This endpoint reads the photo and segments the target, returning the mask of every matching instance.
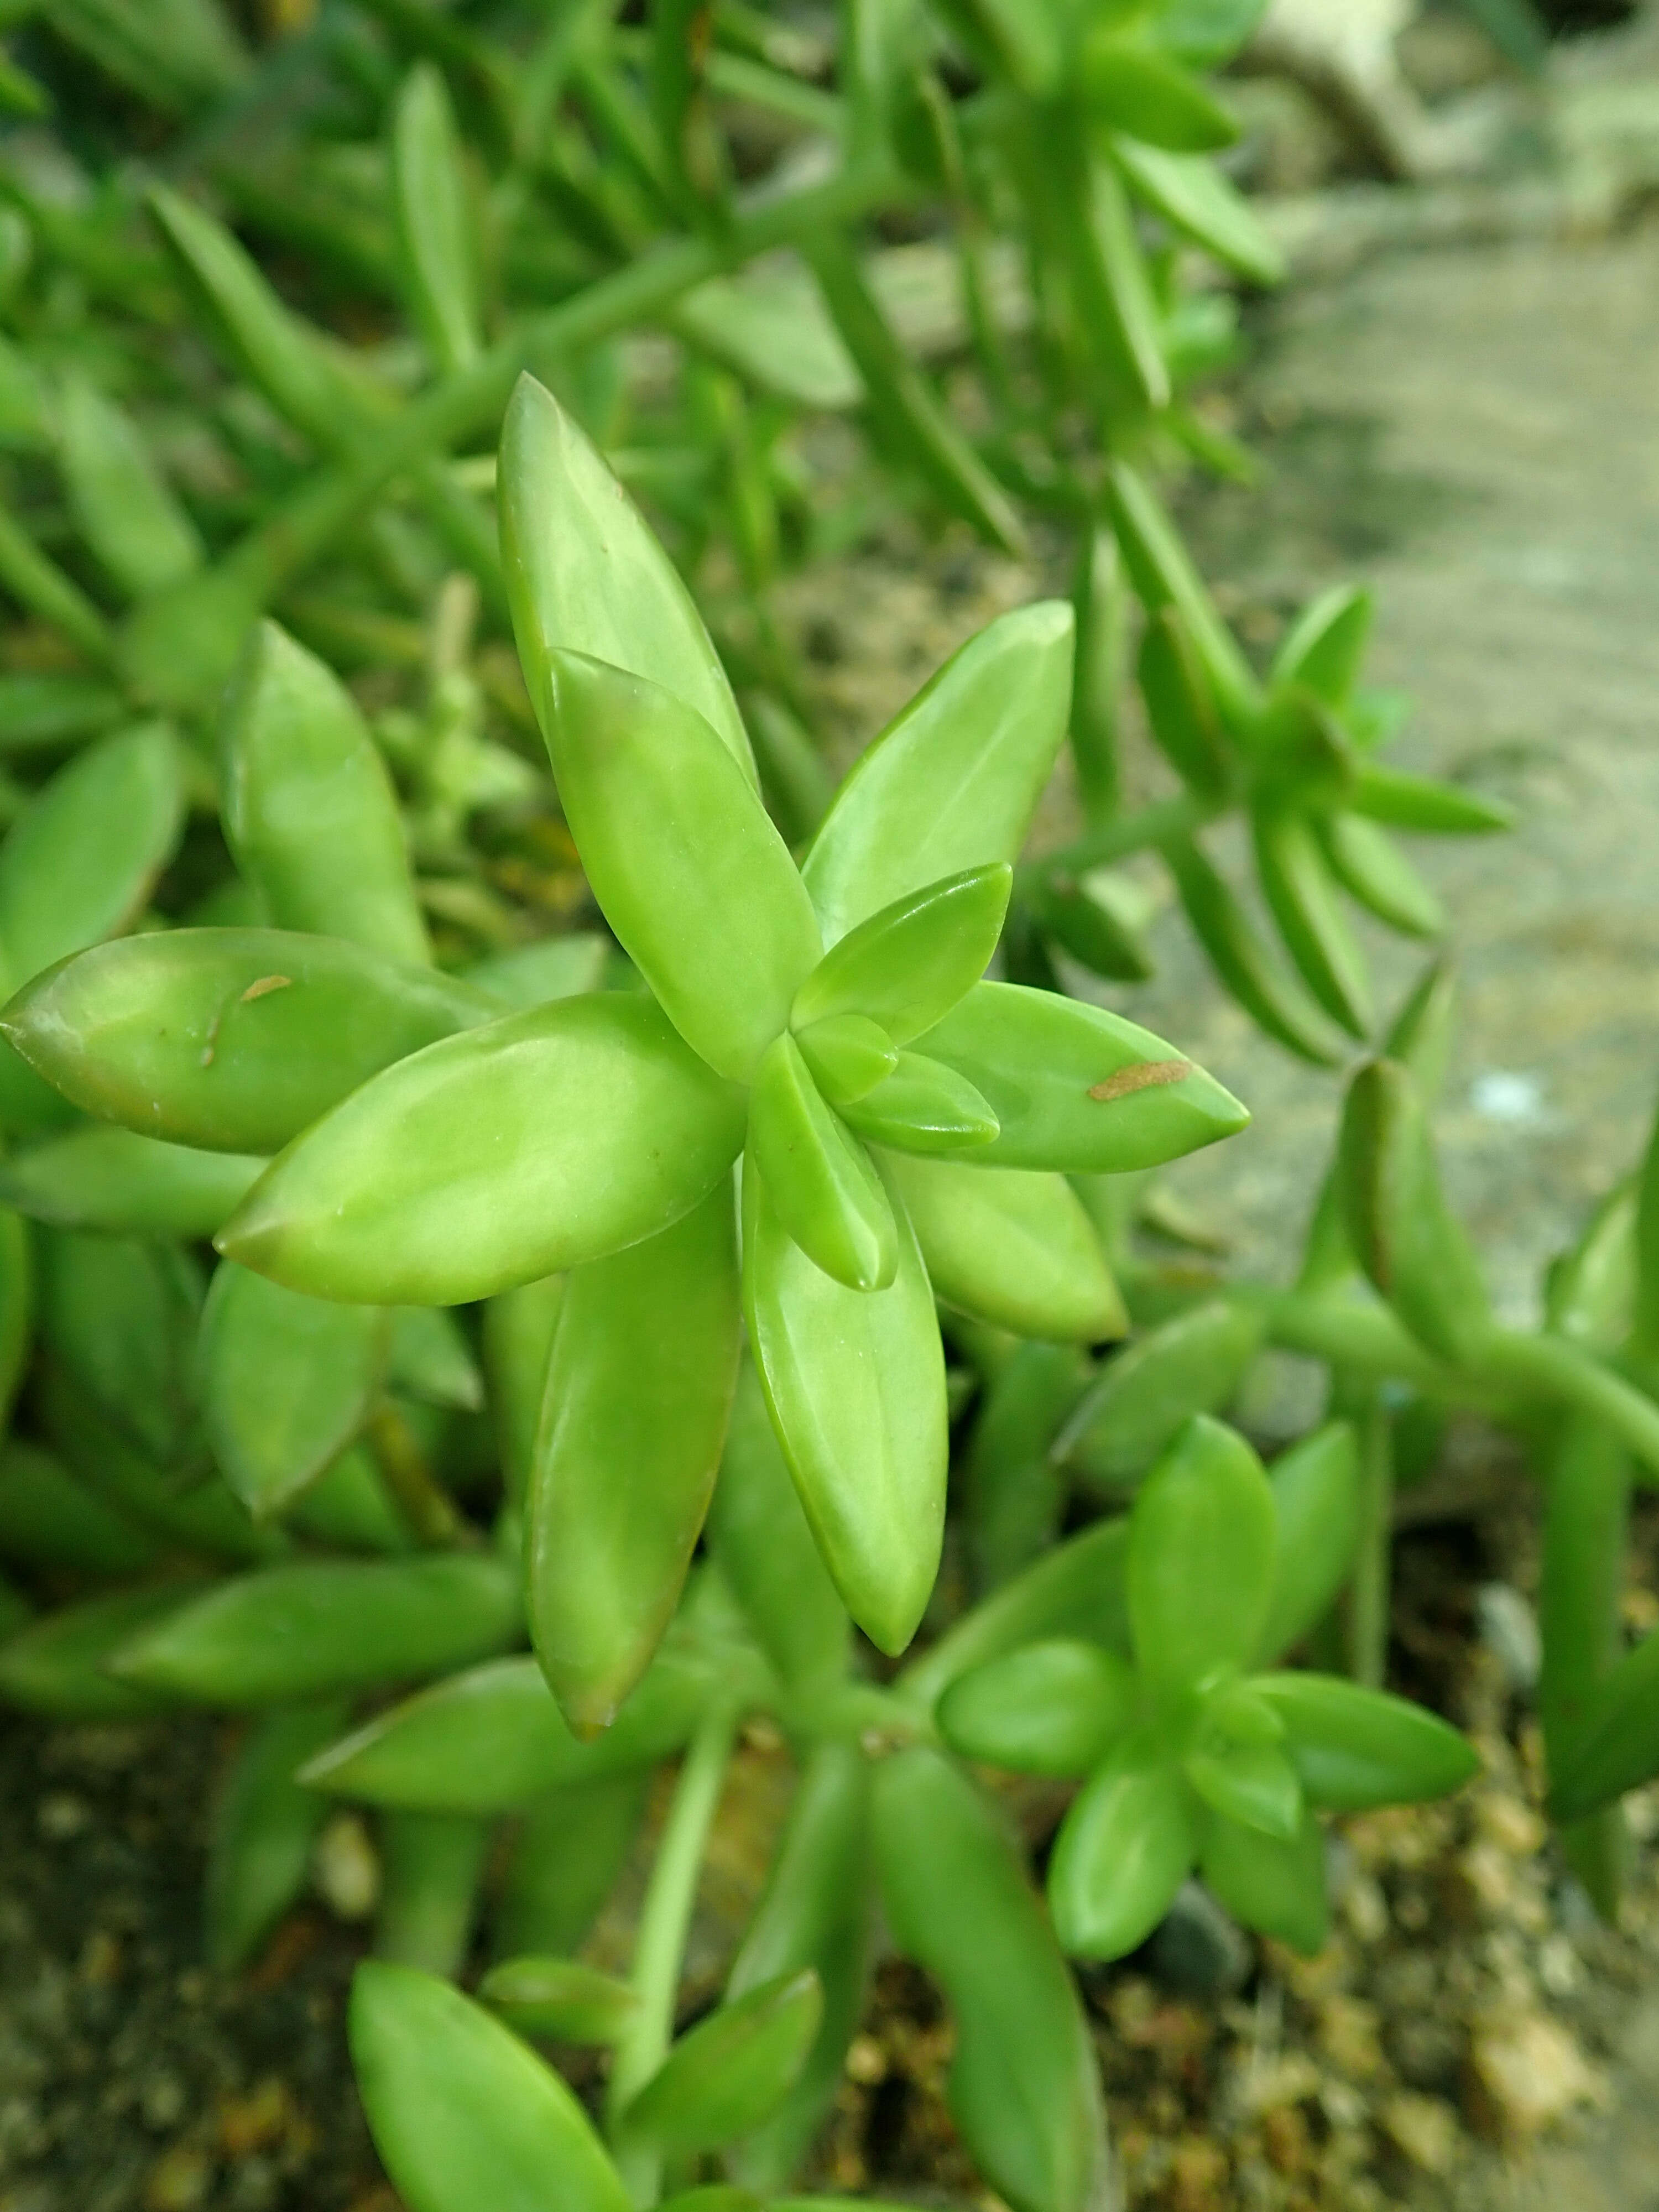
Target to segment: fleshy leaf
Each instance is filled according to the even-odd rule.
[[[1092,1224],[1072,1187],[1060,1176],[894,1154],[887,1159],[887,1170],[903,1197],[934,1291],[945,1302],[1019,1334],[1063,1342],[1097,1343],[1124,1334],[1128,1318]]]
[[[548,656],[556,651],[588,655],[665,688],[709,721],[752,784],[753,761],[730,685],[690,593],[635,507],[583,433],[543,386],[524,375],[507,410],[501,439],[499,488],[503,559],[519,650],[538,718],[545,714]]]
[[[628,2193],[574,2094],[520,2039],[447,1982],[411,1967],[372,1960],[359,1966],[354,1980],[349,2023],[352,2062],[376,2146],[408,2212],[537,2212],[556,2203],[562,2212],[632,2212]]]
[[[276,1151],[382,1069],[446,1036],[496,1019],[499,1010],[485,995],[434,970],[389,959],[340,939],[262,929],[185,929],[126,937],[58,962],[17,994],[0,1017],[5,1033],[26,1060],[78,1107],[146,1136],[213,1150],[253,1154]]]
[[[530,1620],[538,1654],[567,1719],[580,1735],[608,1726],[648,1664],[677,1604],[714,1487],[732,1401],[741,1335],[734,1200],[729,1185],[720,1182],[701,1205],[660,1234],[570,1273],[559,1316],[529,1489],[526,1564]]]
[[[728,1168],[742,1139],[740,1098],[687,1048],[652,1001],[619,994],[559,1000],[428,1048],[366,1085],[280,1155],[218,1240],[226,1255],[312,1295],[381,1304],[460,1304],[603,1256],[667,1227],[702,1200]]]
[[[545,655],[544,722],[560,796],[595,896],[619,939],[686,1042],[720,1073],[748,1082],[766,1048],[785,1026],[795,991],[817,963],[822,948],[810,900],[782,838],[711,725],[668,690],[582,655],[559,649]]]
[[[779,1218],[803,1252],[836,1282],[855,1291],[876,1291],[891,1283],[898,1262],[898,1237],[890,1202],[866,1151],[820,1096],[795,1041],[786,1033],[775,1040],[763,1058],[751,1093],[748,1142]]]
[[[1160,1922],[1198,1854],[1199,1827],[1187,1784],[1177,1768],[1163,1762],[1137,1737],[1114,1752],[1072,1805],[1060,1830],[1049,1866],[1048,1892],[1057,1936],[1071,1955],[1102,1961],[1121,1957],[1137,1948]]]
[[[942,1539],[948,1439],[943,1353],[927,1276],[907,1218],[894,1202],[899,1254],[896,1278],[884,1291],[853,1291],[823,1273],[789,1237],[751,1154],[744,1170],[744,1289],[750,1340],[776,1431],[821,1551],[848,1611],[882,1650],[896,1653],[910,1641],[933,1585]]]
[[[947,1689],[939,1705],[939,1725],[947,1742],[964,1759],[1019,1771],[1066,1777],[1085,1775],[1097,1765],[1133,1713],[1133,1674],[1123,1660],[1094,1644],[1073,1639],[1034,1643],[959,1677]]]
[[[981,982],[917,1042],[918,1051],[957,1069],[982,1094],[1000,1123],[999,1135],[978,1155],[986,1165],[1057,1170],[1067,1173],[1120,1173],[1165,1162],[1237,1132],[1249,1120],[1244,1109],[1212,1079],[1152,1034],[1100,1008],[1017,985]]]
[[[996,862],[957,873],[899,898],[860,923],[836,942],[798,989],[789,1018],[796,1030],[837,1015],[863,1015],[878,1024],[896,1045],[905,1045],[941,1018],[982,975],[994,950],[1008,903],[1013,873],[1006,863]]]
[[[1275,1512],[1272,1490],[1255,1453],[1238,1433],[1201,1414],[1184,1427],[1140,1488],[1132,1515],[1127,1570],[1129,1608],[1137,1659],[1143,1678],[1168,1698],[1180,1697],[1222,1669],[1239,1668],[1252,1656],[1270,1602],[1275,1543]]]
[[[1479,1771],[1480,1759],[1467,1741],[1439,1717],[1406,1699],[1329,1676],[1299,1673],[1279,1673],[1255,1677],[1253,1687],[1269,1701],[1285,1725],[1285,1744],[1311,1802],[1328,1810],[1355,1811],[1387,1804],[1423,1802],[1451,1793]]]
[[[892,902],[962,870],[1017,860],[1030,820],[1064,738],[1072,678],[1073,616],[1064,602],[1042,602],[1001,617],[961,648],[877,739],[850,773],[806,857],[802,871],[829,945]]]

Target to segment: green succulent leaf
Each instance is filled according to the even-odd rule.
[[[479,1984],[478,1997],[520,2035],[568,2043],[606,2045],[616,2042],[638,2011],[638,1999],[628,1984],[578,1960],[557,1957],[524,1956],[506,1960],[491,1967]]]
[[[1346,802],[1358,814],[1395,828],[1431,835],[1480,835],[1503,830],[1513,826],[1513,814],[1507,806],[1454,785],[1367,763],[1360,768]]]
[[[1201,157],[1166,152],[1126,135],[1114,141],[1112,153],[1134,194],[1175,228],[1250,282],[1261,285],[1278,284],[1285,275],[1285,257],[1249,202],[1212,162]]]
[[[817,1021],[797,1031],[794,1038],[817,1085],[831,1105],[841,1110],[866,1097],[896,1068],[899,1055],[886,1032],[863,1015],[846,1014]]]
[[[988,1166],[1057,1170],[1067,1173],[1119,1173],[1162,1163],[1237,1132],[1249,1119],[1244,1110],[1220,1085],[1152,1034],[1099,1008],[1016,985],[981,982],[917,1042],[921,1053],[957,1070],[981,1093],[1000,1122],[999,1134],[978,1155]]]
[[[1057,1936],[1065,1950],[1074,1957],[1108,1961],[1137,1948],[1161,1921],[1197,1856],[1200,1829],[1188,1786],[1177,1767],[1164,1763],[1151,1747],[1135,1736],[1112,1752],[1074,1802],[1060,1826],[1048,1869],[1048,1894]]]
[[[934,1025],[982,975],[1000,936],[1012,886],[1013,871],[1003,861],[962,871],[894,901],[838,938],[798,990],[789,1018],[797,1030],[836,1015],[862,1015],[878,1024],[896,1045],[902,1046]]]
[[[1303,1791],[1295,1767],[1283,1751],[1271,1745],[1235,1745],[1224,1751],[1201,1750],[1188,1754],[1183,1770],[1193,1787],[1212,1810],[1252,1830],[1288,1842],[1297,1837],[1303,1818]]]
[[[629,2195],[573,2093],[513,2033],[446,1981],[411,1967],[374,1960],[358,1966],[348,2018],[352,2062],[376,2147],[409,2212],[466,2212],[483,2201],[502,2212],[538,2212],[552,2200],[566,2212],[631,2212]]]
[[[1225,791],[1233,774],[1232,751],[1204,670],[1179,610],[1172,605],[1158,608],[1148,617],[1139,654],[1137,673],[1152,737],[1178,775],[1194,791],[1218,795]]]
[[[909,1642],[933,1585],[942,1536],[948,1443],[943,1356],[927,1276],[910,1225],[890,1187],[898,1245],[896,1274],[885,1290],[851,1291],[822,1271],[791,1237],[751,1153],[744,1161],[743,1194],[744,1292],[749,1337],[774,1425],[816,1540],[848,1610],[881,1649],[896,1653]]]
[[[984,1098],[964,1076],[943,1063],[917,1054],[899,1053],[893,1072],[862,1098],[843,1109],[848,1121],[866,1140],[927,1158],[974,1153],[994,1140],[1000,1125]]]
[[[131,1575],[152,1565],[159,1549],[157,1540],[115,1503],[103,1497],[42,1449],[15,1435],[8,1439],[0,1459],[0,1557],[28,1566],[62,1570],[95,1577]]]
[[[1275,653],[1270,678],[1275,686],[1302,686],[1333,708],[1344,708],[1355,693],[1375,617],[1371,592],[1355,586],[1334,586],[1316,598],[1291,626]]]
[[[1127,1568],[1128,1603],[1137,1661],[1143,1680],[1165,1698],[1177,1698],[1221,1671],[1240,1668],[1253,1656],[1271,1600],[1276,1540],[1273,1493],[1258,1458],[1242,1436],[1206,1416],[1197,1415],[1183,1427],[1143,1484],[1132,1512]]]
[[[1310,1632],[1334,1601],[1348,1577],[1361,1527],[1358,1439],[1348,1422],[1330,1422],[1281,1454],[1268,1472],[1275,1504],[1275,1550],[1272,1600],[1255,1646],[1255,1663],[1270,1663]]]
[[[946,2089],[963,2145],[988,2183],[1018,2212],[1082,2212],[1107,2185],[1107,2148],[1097,2066],[1077,1991],[1017,1852],[1000,1822],[963,1775],[937,1753],[918,1747],[882,1762],[875,1778],[874,1829],[884,1901],[896,1942],[941,1985],[955,2020],[957,2042]]]
[[[568,1958],[579,1948],[612,1892],[637,1839],[646,1810],[652,1771],[646,1766],[552,1787],[537,1794],[524,1814],[492,1917],[490,1936],[501,1957]]]
[[[400,246],[405,296],[439,369],[453,372],[470,368],[480,351],[477,242],[471,234],[466,184],[452,106],[441,71],[428,61],[410,70],[392,103],[389,149],[392,197]]]
[[[273,623],[265,621],[251,637],[225,709],[222,729],[222,819],[238,866],[278,927],[342,938],[393,959],[421,963],[430,957],[427,933],[415,894],[404,832],[390,775],[353,700],[329,669]]]
[[[1252,811],[1257,876],[1283,941],[1310,992],[1326,1012],[1350,1034],[1363,1040],[1370,1032],[1374,1015],[1364,957],[1335,897],[1335,888],[1312,824],[1303,815],[1277,805],[1263,805]]]
[[[1294,1835],[1286,1840],[1221,1816],[1209,1822],[1200,1860],[1200,1875],[1224,1906],[1244,1925],[1311,1957],[1324,1948],[1329,1929],[1324,1838],[1319,1821],[1306,1810]]]
[[[766,1048],[785,1026],[797,988],[818,961],[821,943],[811,902],[782,838],[713,726],[672,692],[583,655],[557,647],[545,653],[544,723],[562,800],[595,895],[621,941],[687,1042],[721,1074],[749,1082]]]
[[[1127,1516],[1097,1523],[1048,1550],[975,1606],[900,1674],[897,1687],[907,1698],[930,1711],[950,1684],[968,1671],[1039,1639],[1079,1638],[1093,1641],[1127,1659],[1130,1649],[1125,1577],[1128,1529]]]
[[[1214,1298],[1143,1333],[1106,1363],[1091,1389],[1082,1395],[1054,1442],[1054,1456],[1093,1485],[1110,1491],[1139,1478],[1192,1416],[1221,1412],[1233,1397],[1263,1342],[1261,1317],[1239,1303]]]
[[[1326,1675],[1282,1672],[1255,1678],[1254,1687],[1273,1705],[1285,1726],[1285,1743],[1311,1803],[1333,1811],[1356,1811],[1385,1804],[1423,1802],[1454,1792],[1479,1771],[1480,1760],[1468,1741],[1434,1714],[1405,1699]]]
[[[498,480],[503,560],[519,650],[536,712],[547,736],[549,658],[555,653],[584,654],[667,690],[710,724],[752,785],[756,778],[746,735],[722,666],[690,594],[639,512],[584,434],[542,385],[525,375],[513,395],[502,430]]]
[[[1424,1108],[1408,1071],[1393,1060],[1379,1059],[1363,1065],[1350,1084],[1339,1141],[1337,1172],[1346,1229],[1352,1248],[1371,1281],[1415,1336],[1443,1358],[1462,1360],[1490,1324],[1490,1311],[1477,1261],[1443,1193]]]
[[[783,1681],[792,1686],[836,1683],[847,1669],[849,1621],[811,1533],[770,1419],[757,1370],[746,1360],[740,1370],[708,1523],[709,1544],[720,1571],[744,1611],[757,1640]]]
[[[0,1168],[0,1203],[59,1228],[196,1239],[212,1236],[240,1203],[267,1164],[261,1158],[199,1150],[158,1141],[119,1127],[75,1129],[13,1154]]]
[[[1059,1342],[1098,1343],[1124,1334],[1128,1316],[1089,1216],[1064,1176],[1018,1170],[987,1168],[940,1159],[913,1158],[895,1152],[887,1159],[888,1170],[903,1198],[934,1291],[950,1305],[1018,1334]]]
[[[1082,52],[1079,91],[1092,121],[1176,155],[1213,152],[1233,143],[1238,137],[1237,121],[1184,68],[1153,46],[1109,34],[1088,40]]]
[[[579,1742],[563,1721],[538,1662],[528,1656],[505,1659],[457,1673],[380,1713],[311,1761],[301,1777],[309,1786],[391,1807],[456,1812],[488,1812],[521,1809],[549,1789],[592,1783],[647,1769],[684,1747],[711,1692],[707,1668],[683,1652],[666,1652],[651,1668],[610,1729],[591,1742]]]
[[[494,1002],[459,981],[334,939],[270,930],[211,928],[147,933],[94,947],[44,971],[3,1009],[3,1032],[26,1060],[77,1106],[148,1138],[230,1153],[264,1154],[280,1148],[375,1073],[439,1039],[498,1018]]]
[[[677,2042],[663,2065],[620,2115],[619,2128],[625,2141],[647,2142],[672,2156],[714,2149],[752,2130],[774,2113],[800,2075],[818,2032],[823,2008],[823,1990],[816,1968],[810,1966],[770,1979],[728,2001]]]
[[[427,1048],[365,1085],[281,1154],[217,1240],[226,1255],[313,1296],[381,1304],[459,1304],[592,1260],[660,1231],[697,1205],[725,1173],[742,1142],[741,1098],[687,1048],[652,1001],[615,994],[556,1001]]]
[[[869,1832],[870,1772],[862,1751],[850,1743],[823,1740],[808,1754],[762,1897],[732,1966],[727,1986],[728,2003],[781,1978],[810,1970],[817,1975],[823,1998],[819,2031],[793,2082],[769,2118],[726,2150],[726,2169],[748,2185],[769,2193],[794,2173],[820,2128],[842,2078],[845,2057],[863,2012],[871,1954],[874,1901]]]
[[[1065,735],[1072,678],[1074,617],[1064,602],[1042,602],[1001,617],[963,646],[878,738],[848,776],[802,866],[827,945],[833,946],[856,925],[899,901],[962,872],[1015,860]]]
[[[1338,813],[1315,824],[1322,856],[1332,874],[1351,896],[1388,925],[1407,934],[1431,940],[1444,933],[1447,917],[1437,897],[1382,829],[1358,815]]]
[[[390,1333],[388,1316],[379,1308],[343,1306],[303,1296],[227,1261],[216,1271],[203,1314],[195,1359],[198,1395],[210,1449],[228,1481],[256,1516],[280,1513],[322,1474],[362,1428],[385,1375]]]
[[[257,1722],[239,1749],[215,1804],[205,1881],[204,1903],[208,1955],[221,1972],[246,1966],[301,1894],[309,1875],[316,1833],[327,1813],[326,1801],[295,1782],[295,1770],[340,1731],[348,1711],[343,1699],[273,1710]]]
[[[13,822],[0,850],[0,964],[17,985],[66,957],[124,929],[137,916],[178,841],[183,817],[183,773],[178,739],[166,723],[149,722],[94,743],[50,778]]]
[[[566,1718],[580,1735],[609,1726],[648,1665],[677,1604],[714,1484],[731,1407],[741,1335],[735,1206],[724,1182],[669,1230],[570,1273],[559,1313],[527,1498],[526,1568],[530,1624],[538,1654]]]
[[[786,1033],[776,1037],[762,1058],[750,1097],[748,1144],[779,1220],[807,1258],[836,1282],[854,1291],[874,1291],[891,1284],[898,1264],[899,1235],[886,1193],[865,1147],[823,1100],[793,1038]]]
[[[204,550],[198,532],[163,477],[133,422],[83,374],[72,372],[64,383],[58,411],[61,459],[71,506],[88,544],[118,588],[130,598],[143,598],[192,573],[203,563]]]
[[[1171,839],[1163,848],[1188,921],[1224,988],[1263,1031],[1313,1065],[1330,1065],[1336,1057],[1316,1007],[1264,942],[1232,890],[1193,839]]]
[[[1136,1692],[1133,1671],[1123,1660],[1094,1644],[1072,1638],[1035,1643],[959,1676],[948,1686],[938,1707],[939,1725],[949,1746],[967,1759],[1020,1771],[1065,1777],[1083,1776],[1098,1765],[1135,1711]]]
[[[520,1632],[521,1614],[514,1576],[506,1563],[491,1558],[454,1555],[370,1563],[310,1560],[229,1578],[125,1638],[109,1661],[110,1671],[123,1683],[213,1706],[239,1709],[282,1704],[443,1673],[499,1650]]]
[[[9,1634],[0,1644],[0,1699],[23,1711],[64,1722],[127,1722],[163,1711],[174,1701],[163,1689],[115,1680],[106,1669],[109,1660],[135,1632],[157,1623],[189,1603],[201,1584],[175,1580],[149,1584],[71,1602]]]

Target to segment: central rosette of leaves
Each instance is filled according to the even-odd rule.
[[[765,810],[736,699],[682,580],[605,464],[543,388],[526,380],[508,411],[499,474],[505,568],[525,673],[589,884],[641,983],[497,1014],[485,995],[431,974],[384,768],[330,673],[270,626],[252,648],[224,721],[225,775],[240,857],[263,885],[275,930],[178,932],[83,955],[45,975],[9,1013],[9,1034],[79,1103],[173,1143],[277,1153],[216,1240],[225,1257],[304,1296],[289,1317],[334,1340],[313,1300],[390,1307],[457,1305],[542,1285],[534,1310],[556,1310],[522,1515],[529,1624],[548,1679],[574,1726],[603,1727],[642,1673],[673,1616],[725,1448],[745,1325],[769,1413],[823,1559],[853,1618],[888,1651],[912,1637],[938,1569],[948,1459],[945,1366],[934,1299],[1029,1337],[1091,1343],[1122,1332],[1125,1315],[1087,1212],[1066,1178],[1149,1167],[1241,1127],[1237,1103],[1153,1036],[1061,995],[982,981],[1006,909],[1013,864],[1066,731],[1072,680],[1072,610],[1049,602],[1007,614],[963,647],[860,760],[799,866]],[[318,933],[314,915],[347,914],[356,944]]]

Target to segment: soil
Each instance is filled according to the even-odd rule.
[[[1653,455],[1659,451],[1659,229],[1582,245],[1543,241],[1381,260],[1268,310],[1237,406],[1270,466],[1266,489],[1194,497],[1188,518],[1248,637],[1262,651],[1308,590],[1357,569],[1379,586],[1379,679],[1407,683],[1424,703],[1403,756],[1519,799],[1524,820],[1510,841],[1427,856],[1462,926],[1471,1007],[1442,1123],[1453,1193],[1471,1213],[1507,1313],[1533,1310],[1540,1264],[1635,1151],[1651,1105],[1659,670]],[[1334,1847],[1339,1932],[1314,1963],[1250,1943],[1196,1996],[1164,1950],[1088,1979],[1128,2203],[1187,2212],[1404,2205],[1466,2212],[1652,2212],[1659,2195],[1659,1796],[1633,1801],[1641,1849],[1624,1926],[1603,1929],[1548,1843],[1538,1808],[1538,1745],[1521,1694],[1533,1540],[1522,1477],[1497,1440],[1470,1430],[1455,1438],[1455,1480],[1397,1543],[1394,1677],[1473,1731],[1486,1776],[1451,1806],[1346,1822]],[[360,1933],[307,1902],[246,1976],[216,1977],[202,1965],[198,1916],[206,1809],[229,1736],[216,1723],[56,1729],[0,1717],[0,2212],[392,2212],[352,2093],[340,2021]],[[1173,1180],[1254,1270],[1281,1267],[1292,1246],[1337,1091],[1286,1063],[1212,994],[1174,926],[1159,927],[1159,981],[1115,1000],[1194,1052],[1257,1108],[1255,1129]],[[826,710],[850,750],[963,635],[1054,579],[953,542],[922,554],[900,538],[795,606]],[[920,1976],[885,1964],[822,2154],[823,2183],[942,2205],[988,2201],[955,2143],[941,2096],[950,2030]],[[688,2002],[708,2002],[754,1886],[781,1799],[779,1756],[762,1742],[738,1762],[697,1934]],[[1647,1547],[1629,1600],[1633,1627],[1659,1619]],[[1401,983],[1411,963],[1379,944],[1382,973]],[[618,1941],[617,1913],[595,1936],[600,1955]],[[1063,793],[1046,834],[1065,834]]]

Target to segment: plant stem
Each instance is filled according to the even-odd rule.
[[[773,199],[738,213],[722,239],[672,237],[562,303],[521,323],[467,368],[440,379],[377,435],[364,439],[355,459],[322,471],[232,550],[226,563],[265,601],[293,580],[350,525],[393,477],[489,424],[504,406],[519,373],[537,358],[591,346],[633,324],[654,319],[694,286],[766,250],[853,221],[878,204],[910,197],[903,178],[884,162],[848,167],[823,185]]]
[[[1270,1340],[1279,1348],[1305,1354],[1375,1378],[1395,1377],[1441,1397],[1467,1397],[1468,1378],[1431,1357],[1383,1305],[1316,1292],[1282,1291],[1267,1285],[1246,1284],[1231,1286],[1229,1294],[1262,1310]],[[1485,1402],[1492,1394],[1475,1392],[1476,1402]]]
[[[1368,1688],[1382,1688],[1386,1681],[1390,1601],[1394,1462],[1392,1428],[1378,1389],[1370,1388],[1357,1410],[1359,1442],[1360,1512],[1354,1571],[1349,1588],[1346,1613],[1347,1664],[1352,1679]]]
[[[1604,1422],[1620,1438],[1639,1464],[1644,1482],[1659,1486],[1659,1407],[1601,1361],[1565,1338],[1545,1334],[1530,1336],[1495,1330],[1481,1344],[1472,1364],[1476,1374],[1498,1386],[1587,1413]]]
[[[370,1415],[365,1427],[365,1437],[380,1474],[417,1542],[425,1548],[447,1548],[469,1540],[471,1530],[428,1466],[408,1422],[393,1405],[383,1401]]]
[[[706,1711],[689,1746],[677,1783],[641,1914],[630,1983],[640,2008],[615,2049],[605,2100],[606,2122],[619,2171],[635,2203],[644,2209],[656,2203],[661,2185],[661,2158],[655,2150],[616,2143],[617,2123],[634,2097],[657,2070],[669,2051],[682,1961],[709,1828],[716,1808],[735,1732],[738,1708],[724,1699]]]
[[[1564,1425],[1547,1462],[1542,1564],[1538,1603],[1542,1662],[1537,1698],[1553,1773],[1561,1770],[1569,1756],[1598,1684],[1620,1656],[1623,1641],[1620,1605],[1628,1545],[1629,1465],[1622,1443],[1601,1422],[1575,1413]],[[1622,1803],[1615,1802],[1562,1827],[1563,1853],[1605,1920],[1615,1923],[1630,1855],[1631,1834]]]
[[[1067,846],[1027,866],[1027,875],[1082,872],[1193,833],[1226,811],[1225,803],[1188,793],[1100,823]]]

